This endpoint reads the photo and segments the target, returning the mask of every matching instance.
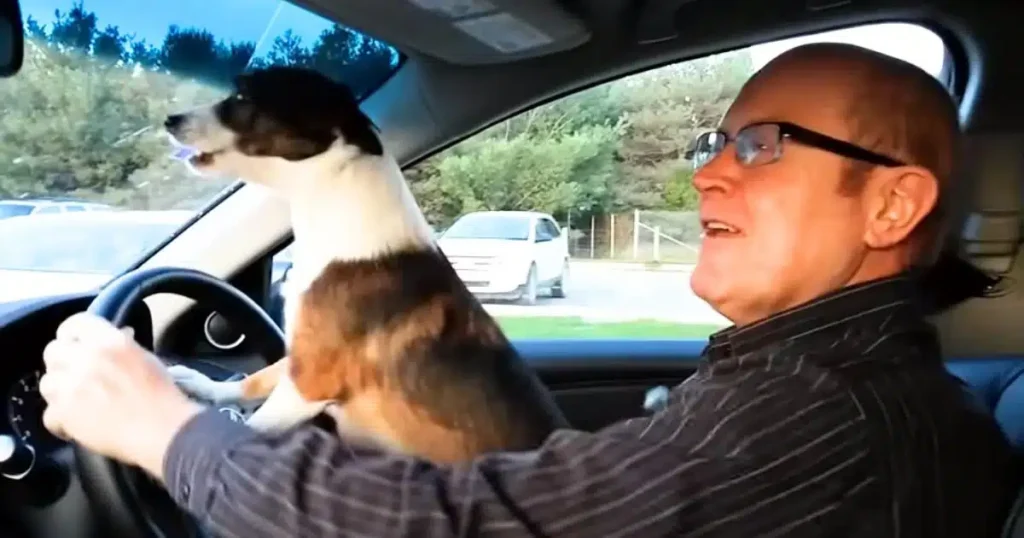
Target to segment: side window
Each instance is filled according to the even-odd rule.
[[[512,273],[511,263],[484,264],[460,274],[512,338],[704,338],[729,323],[691,292],[688,277],[700,254],[701,242],[696,193],[692,186],[693,170],[681,154],[699,132],[715,128],[746,80],[769,60],[795,45],[824,41],[852,43],[909,61],[939,78],[945,75],[946,50],[940,37],[921,26],[887,22],[773,42],[642,72],[573,94],[505,120],[406,170],[413,189],[431,224],[444,230],[461,215],[474,211],[501,210],[539,211],[554,216],[566,236],[571,259],[567,268],[551,268],[534,304],[516,298],[526,271]],[[501,259],[486,241],[460,246],[460,256]]]
[[[552,239],[554,236],[550,233],[550,229],[545,225],[545,221],[542,219],[538,219],[535,225],[535,241],[544,241]]]
[[[546,229],[546,233],[553,238],[559,237],[561,233],[557,224],[545,218],[541,222],[542,226]]]
[[[64,210],[67,212],[84,212],[85,210],[84,206],[75,204],[69,204],[64,206]]]
[[[293,286],[289,284],[288,278],[292,265],[292,249],[293,244],[289,243],[285,248],[277,252],[271,259],[271,271],[270,280],[271,292],[267,306],[268,314],[280,327],[285,328],[285,301],[293,297],[295,292]]]
[[[48,205],[41,207],[37,208],[32,214],[50,214],[61,213],[62,209],[56,205]]]
[[[274,255],[272,262],[271,282],[273,283],[281,281],[285,279],[292,265],[292,244],[289,245]]]

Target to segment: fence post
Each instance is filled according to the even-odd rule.
[[[570,257],[574,257],[573,256],[575,250],[575,241],[571,239],[572,224],[571,217],[571,208],[567,212],[567,219],[565,227],[562,233],[566,234],[567,244],[568,249]]]
[[[634,260],[638,258],[639,239],[640,225],[640,213],[639,209],[635,209],[634,212],[633,237],[633,258]]]
[[[661,233],[660,226],[655,226],[654,231],[653,253],[653,257],[655,261],[660,261],[660,241]]]
[[[592,214],[591,220],[590,235],[590,258],[593,259],[595,255],[595,224],[596,216]]]
[[[610,236],[610,258],[613,259],[615,258],[615,215],[613,212],[610,216],[610,224],[609,228]]]

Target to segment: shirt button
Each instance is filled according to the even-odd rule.
[[[189,500],[189,495],[190,497],[191,490],[190,486],[186,484],[181,487],[181,494],[182,500],[186,502]]]

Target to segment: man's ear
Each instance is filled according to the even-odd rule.
[[[932,210],[938,201],[939,187],[937,178],[926,168],[914,166],[904,166],[899,168],[877,169],[871,176],[864,194],[868,196],[865,235],[864,240],[869,247],[880,249],[888,248],[906,240]]]

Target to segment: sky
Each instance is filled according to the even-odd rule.
[[[275,0],[174,0],[164,1],[142,0],[83,0],[84,9],[96,13],[100,28],[109,24],[118,26],[123,33],[134,34],[138,38],[143,38],[151,45],[160,46],[170,25],[205,28],[221,40],[260,42],[258,54],[266,53],[275,38],[290,29],[301,37],[308,46],[331,23],[325,19],[286,2]],[[53,21],[55,8],[65,12],[71,9],[76,0],[20,0],[24,18],[31,16],[41,24],[48,24]]]

